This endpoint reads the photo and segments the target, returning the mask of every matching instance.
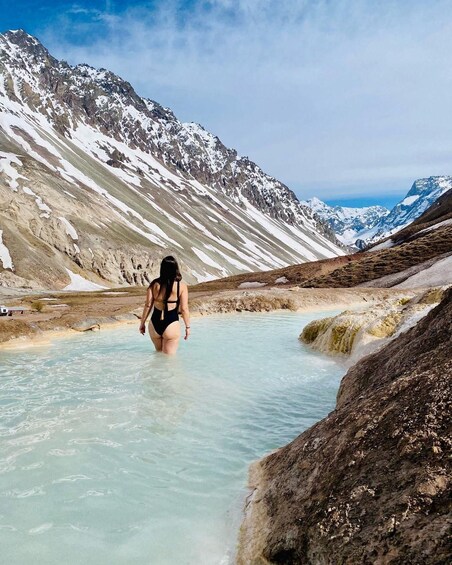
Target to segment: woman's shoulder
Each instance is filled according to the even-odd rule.
[[[148,287],[149,290],[153,290],[154,288],[158,290],[160,289],[160,284],[158,280],[159,279],[153,279],[155,280],[151,281]]]

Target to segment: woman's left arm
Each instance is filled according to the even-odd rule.
[[[146,331],[145,326],[146,320],[148,317],[152,309],[154,301],[153,293],[151,288],[148,288],[147,291],[146,295],[146,299],[140,323],[140,327],[139,329],[140,333],[144,335]]]
[[[186,284],[183,284],[180,297],[180,311],[185,324],[185,335],[184,339],[187,340],[190,334],[190,314],[188,304],[188,289]]]

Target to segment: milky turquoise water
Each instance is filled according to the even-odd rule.
[[[2,564],[82,565],[213,565],[232,561],[250,462],[285,444],[332,409],[343,368],[332,360],[310,352],[296,339],[305,323],[324,314],[271,313],[230,315],[193,319],[191,341],[182,343],[177,357],[170,358],[153,352],[149,341],[130,326],[104,332],[85,334],[57,341],[50,347],[0,353],[0,560]]]

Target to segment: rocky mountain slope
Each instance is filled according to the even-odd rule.
[[[389,210],[382,206],[356,207],[330,206],[318,198],[314,197],[302,203],[309,206],[320,218],[328,223],[338,239],[345,245],[350,246],[354,246],[356,240],[362,238],[380,222],[383,218],[389,214]]]
[[[93,287],[92,282],[102,285],[144,284],[155,275],[157,265],[163,254],[174,253],[181,258],[186,278],[192,282],[240,272],[268,269],[343,254],[342,250],[331,240],[332,234],[286,186],[263,172],[256,164],[223,145],[220,140],[195,123],[181,123],[169,109],[137,95],[130,84],[104,69],[96,70],[84,64],[73,67],[54,58],[37,39],[20,30],[0,34],[0,284],[13,286],[34,285],[78,288]]]
[[[440,304],[415,326],[375,354],[366,357],[350,369],[342,381],[335,410],[324,419],[300,435],[291,443],[257,463],[252,469],[251,482],[254,491],[248,502],[242,531],[238,563],[282,563],[286,564],[369,563],[436,565],[449,563],[452,557],[452,511],[450,455],[452,431],[450,415],[452,408],[452,289],[449,289]]]
[[[246,273],[198,285],[197,289],[214,290],[242,288],[246,285],[252,283],[261,287],[299,285],[303,287],[336,288],[363,286],[387,288],[397,286],[404,288],[452,284],[452,190],[449,190],[415,221],[392,236],[367,251],[325,260],[291,266],[265,272]]]

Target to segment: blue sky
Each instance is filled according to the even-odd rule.
[[[1,1],[0,30],[22,28],[38,37],[54,55],[73,64],[83,62],[110,69],[131,82],[138,93],[171,108],[183,121],[196,121],[220,137],[225,144],[252,158],[266,171],[284,182],[302,198],[317,196],[329,202],[350,204],[382,203],[391,206],[407,192],[415,178],[452,173],[452,62],[452,0],[380,0],[221,0],[85,1],[18,1],[14,3]]]

